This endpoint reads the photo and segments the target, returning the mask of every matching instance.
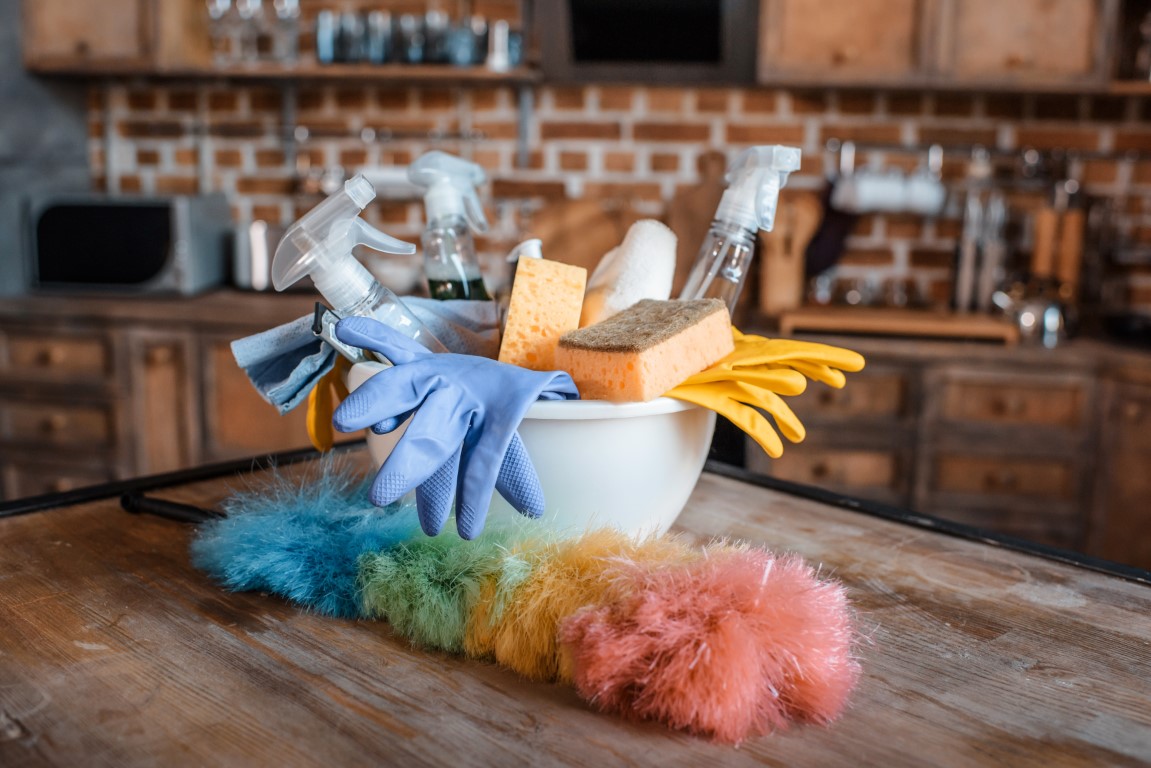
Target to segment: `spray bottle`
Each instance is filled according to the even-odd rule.
[[[392,291],[380,284],[351,252],[358,243],[386,253],[414,255],[416,246],[391,237],[368,224],[358,215],[376,195],[373,185],[361,174],[347,181],[341,191],[332,194],[291,226],[277,246],[272,265],[272,279],[275,289],[281,292],[308,274],[316,287],[337,314],[373,317],[408,336],[434,352],[446,352],[446,348]]]
[[[428,224],[422,236],[426,273],[431,297],[438,299],[459,299],[490,300],[491,296],[483,284],[471,229],[481,233],[489,229],[475,188],[485,181],[485,173],[479,165],[440,151],[430,151],[409,166],[409,178],[416,185],[426,190],[424,198]]]
[[[754,252],[757,230],[770,231],[773,227],[780,191],[786,183],[789,173],[800,167],[800,149],[774,145],[751,147],[740,153],[728,168],[725,178],[728,186],[722,197],[707,236],[702,245],[681,295],[680,299],[718,298],[724,301],[731,313],[743,287]]]

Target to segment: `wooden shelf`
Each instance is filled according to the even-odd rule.
[[[1127,80],[1125,81],[1114,81],[1110,84],[1109,91],[1114,94],[1121,95],[1151,95],[1151,81],[1133,80]]]
[[[348,81],[424,84],[434,83],[463,84],[524,84],[537,82],[542,78],[538,70],[522,67],[506,71],[497,71],[481,67],[457,67],[449,65],[363,64],[339,64],[323,65],[312,62],[302,62],[293,66],[265,63],[232,67],[192,67],[173,69],[143,69],[138,64],[126,63],[122,66],[108,63],[80,66],[74,61],[55,63],[42,63],[30,71],[43,75],[85,77],[135,77],[165,79],[219,79],[239,81],[266,81],[275,82],[295,80]]]
[[[986,315],[957,313],[944,311],[857,307],[805,307],[781,314],[779,321],[781,335],[790,335],[804,332],[973,340],[1010,344],[1016,343],[1020,336],[1016,326],[1005,319]]]

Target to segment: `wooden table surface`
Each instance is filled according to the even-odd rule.
[[[0,766],[355,765],[536,766],[877,765],[1151,765],[1151,588],[1147,584],[755,485],[710,471],[703,476],[678,526],[701,540],[726,535],[800,553],[848,585],[866,640],[861,649],[863,676],[845,715],[830,727],[800,726],[731,747],[593,712],[568,686],[530,683],[495,665],[414,649],[379,622],[331,620],[302,612],[273,596],[222,592],[188,563],[189,526],[121,511],[114,497],[0,519]],[[155,495],[208,506],[225,497],[238,480],[232,477],[167,488]]]

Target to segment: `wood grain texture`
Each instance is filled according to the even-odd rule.
[[[0,765],[446,765],[661,765],[1138,765],[1151,759],[1151,589],[1133,582],[762,488],[705,473],[678,526],[700,541],[725,535],[799,553],[848,585],[866,639],[860,650],[864,676],[845,716],[831,727],[796,727],[732,749],[645,724],[631,724],[594,712],[567,687],[529,683],[494,665],[413,648],[379,622],[330,620],[301,612],[272,596],[221,592],[187,562],[189,528],[165,520],[128,516],[109,500],[0,521]],[[208,506],[222,498],[243,479],[228,478],[165,491],[165,498]]]

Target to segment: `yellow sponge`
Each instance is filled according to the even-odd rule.
[[[544,259],[524,258],[518,261],[498,358],[502,362],[540,371],[555,370],[555,350],[561,335],[578,327],[587,279],[587,269]]]

